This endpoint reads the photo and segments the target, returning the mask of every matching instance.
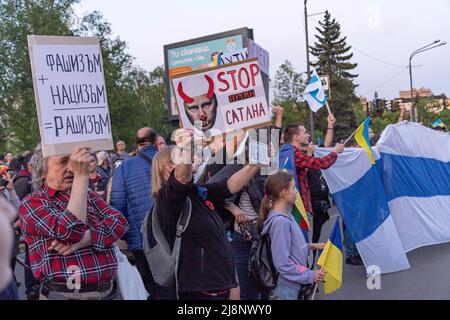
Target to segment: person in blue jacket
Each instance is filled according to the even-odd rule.
[[[156,289],[156,285],[154,281],[145,256],[142,247],[143,240],[141,232],[141,225],[147,213],[153,205],[153,200],[151,196],[151,166],[152,159],[158,150],[155,144],[158,135],[152,128],[141,128],[136,135],[136,147],[139,153],[135,157],[125,160],[115,171],[113,176],[111,193],[110,198],[110,205],[122,213],[128,221],[129,225],[129,229],[125,236],[128,246],[128,250],[133,253],[135,260],[136,266],[143,280],[145,286],[151,298],[154,298],[154,294]]]

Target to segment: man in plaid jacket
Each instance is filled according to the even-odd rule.
[[[70,155],[54,156],[44,158],[39,148],[34,152],[38,160],[33,172],[35,191],[26,197],[19,208],[20,218],[20,226],[29,249],[31,268],[36,279],[42,283],[40,299],[87,299],[100,300],[118,298],[114,279],[117,271],[117,262],[113,248],[114,242],[124,235],[128,227],[128,223],[122,214],[109,206],[97,195],[88,189],[89,177],[89,164],[94,160],[88,147],[79,146]]]

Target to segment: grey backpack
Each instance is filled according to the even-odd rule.
[[[154,204],[152,212],[147,214],[143,222],[141,229],[143,237],[143,251],[145,255],[155,282],[161,286],[171,288],[176,288],[178,293],[178,281],[177,277],[178,265],[182,236],[189,224],[192,210],[192,203],[188,196],[176,227],[176,236],[173,248],[173,250],[170,249],[170,245],[165,237],[160,224],[156,210],[156,203]],[[150,247],[149,236],[148,232],[151,231],[157,244],[153,247]],[[151,230],[148,230],[149,217],[151,217]]]

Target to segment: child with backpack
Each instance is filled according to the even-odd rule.
[[[318,270],[310,270],[307,266],[307,261],[309,250],[319,250],[324,249],[325,244],[314,243],[310,244],[307,243],[301,230],[291,213],[292,206],[294,205],[296,197],[296,187],[292,175],[286,172],[279,172],[268,177],[265,184],[265,195],[262,201],[259,218],[257,224],[257,230],[262,234],[260,236],[269,235],[271,252],[274,267],[278,275],[277,278],[276,286],[272,293],[271,299],[278,300],[298,300],[305,286],[310,285],[314,283],[323,282],[325,276],[325,272]]]

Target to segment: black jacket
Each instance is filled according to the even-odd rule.
[[[15,178],[13,182],[15,191],[21,201],[26,195],[31,194],[32,190],[32,183],[31,185],[32,178],[28,175],[20,175]]]
[[[178,276],[179,292],[183,293],[206,292],[228,290],[237,286],[235,272],[232,249],[226,234],[223,223],[216,210],[224,206],[226,198],[231,196],[225,181],[200,186],[192,184],[185,185],[178,182],[172,174],[167,182],[159,192],[156,201],[156,210],[163,232],[171,247],[173,247],[176,234],[176,225],[187,197],[191,198],[192,206],[191,219],[182,239],[180,252]],[[149,232],[150,247],[154,247],[156,243],[151,232]]]

